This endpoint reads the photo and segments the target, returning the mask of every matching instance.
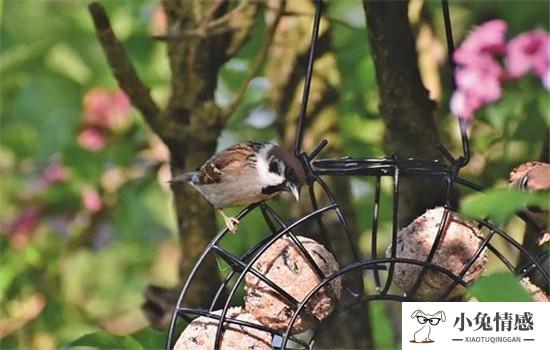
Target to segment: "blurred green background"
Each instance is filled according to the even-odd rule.
[[[178,283],[178,244],[170,191],[165,181],[170,178],[167,150],[118,91],[98,42],[84,1],[0,0],[1,35],[0,74],[1,91],[0,190],[0,348],[56,349],[86,333],[103,330],[116,335],[134,334],[152,347],[163,346],[164,335],[151,330],[140,310],[145,286],[150,283],[170,287]],[[479,113],[471,131],[473,159],[462,175],[488,186],[504,185],[510,170],[520,163],[538,158],[550,118],[548,94],[534,76],[506,86],[502,100]],[[330,1],[326,14],[336,19],[330,31],[342,84],[338,104],[340,134],[345,154],[361,156],[383,156],[382,138],[383,124],[377,116],[378,102],[373,63],[369,53],[361,1]],[[151,87],[153,96],[162,106],[168,97],[170,74],[164,43],[152,40],[151,35],[163,33],[163,20],[158,1],[100,1],[106,7],[114,27],[144,81]],[[438,104],[437,119],[448,146],[457,153],[460,149],[456,120],[448,113],[450,82],[439,2],[413,0],[409,4],[411,24],[416,30],[423,79]],[[538,27],[548,29],[548,3],[543,1],[465,1],[452,4],[451,10],[456,39],[459,43],[471,26],[492,18],[504,18],[509,24],[508,37]],[[255,79],[218,143],[221,148],[239,140],[276,138],[275,117],[269,103],[270,88],[262,74]],[[255,30],[248,43],[221,71],[216,99],[221,105],[233,96],[262,42],[262,30]],[[367,248],[373,187],[367,179],[352,179],[352,189],[362,249]],[[392,329],[389,322],[381,322],[375,340],[379,348],[393,348],[392,337],[383,336]],[[518,221],[507,225],[520,242],[524,230]],[[241,252],[248,246],[246,229],[234,243]],[[390,212],[383,211],[381,229],[387,240]],[[385,199],[390,196],[390,186],[383,186]],[[384,314],[384,308],[375,308],[376,314]],[[255,24],[261,29],[266,25],[260,20]],[[419,7],[430,16],[420,16]],[[502,270],[504,266],[496,265],[491,269]]]

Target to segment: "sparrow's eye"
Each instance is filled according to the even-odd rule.
[[[279,165],[277,161],[272,159],[269,165],[269,172],[277,174],[281,175],[280,174]]]
[[[297,183],[299,182],[298,178],[294,169],[290,167],[289,167],[285,169],[285,176],[286,180],[293,183]]]

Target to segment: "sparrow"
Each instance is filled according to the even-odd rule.
[[[550,191],[550,164],[537,161],[530,161],[522,164],[513,169],[509,177],[509,185],[522,190],[535,191]],[[550,240],[550,232],[548,232],[548,228],[550,219],[550,213],[547,208],[541,208],[537,206],[529,207],[526,213],[530,218],[543,228],[536,242],[541,245]]]
[[[299,200],[300,190],[305,181],[305,171],[299,159],[280,146],[272,143],[251,141],[243,143],[239,143],[226,148],[209,158],[198,170],[181,174],[174,177],[170,182],[187,182],[203,195],[221,214],[230,233],[235,234],[239,221],[234,217],[229,217],[223,212],[224,208],[252,204],[266,200],[281,192],[290,192],[298,202]]]

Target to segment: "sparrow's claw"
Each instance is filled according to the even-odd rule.
[[[537,242],[538,246],[541,246],[547,242],[550,242],[550,232],[544,231],[540,233],[537,239]]]
[[[228,217],[225,221],[225,223],[228,229],[231,233],[232,234],[236,234],[237,229],[239,222],[240,224],[239,220],[234,217]]]
[[[229,217],[224,214],[222,210],[219,210],[224,220],[224,222],[229,231],[233,234],[235,234],[237,230],[238,224],[239,226],[240,221],[234,217]]]

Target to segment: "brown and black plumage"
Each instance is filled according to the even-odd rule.
[[[236,230],[237,219],[225,215],[222,210],[224,208],[255,203],[265,200],[283,191],[291,192],[298,201],[300,189],[305,180],[305,172],[298,158],[276,144],[250,141],[233,145],[217,153],[207,160],[197,171],[185,173],[176,177],[171,181],[185,181],[189,183],[196,189],[216,208],[220,211],[228,228],[233,234]]]

